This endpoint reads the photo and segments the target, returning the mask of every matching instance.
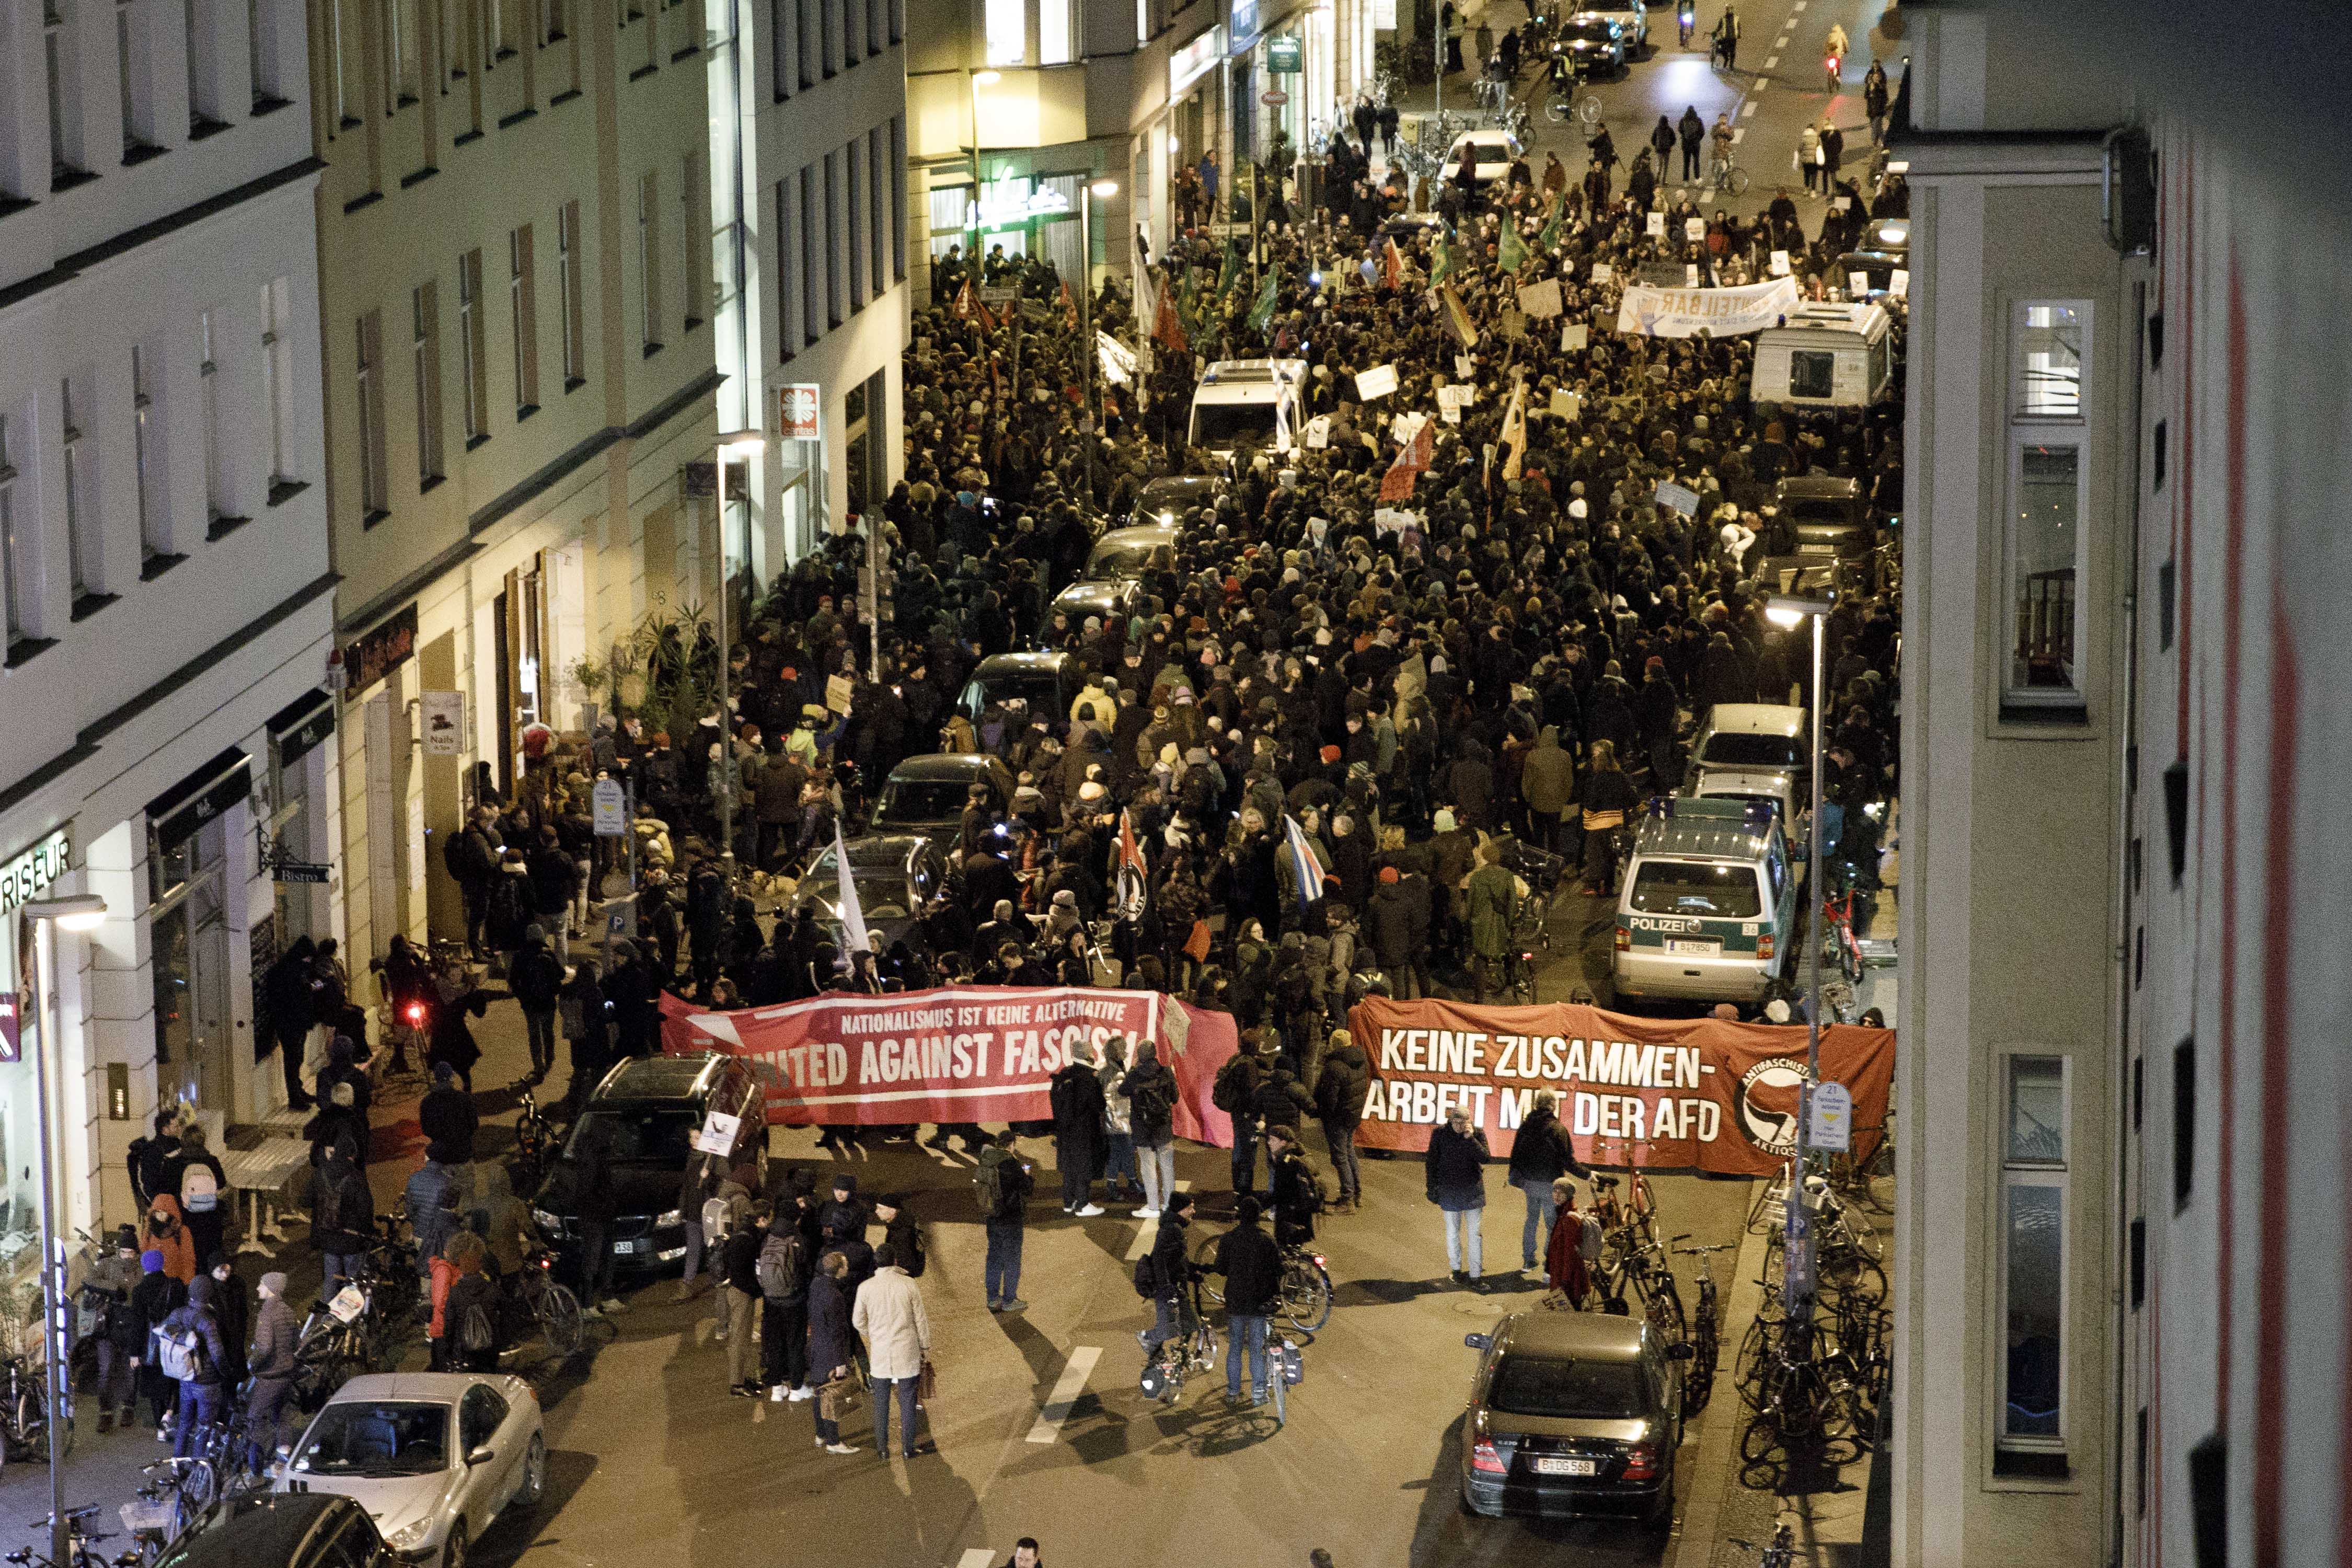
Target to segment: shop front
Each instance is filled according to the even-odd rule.
[[[58,827],[11,855],[0,869],[0,920],[6,922],[8,936],[0,940],[0,1281],[14,1282],[19,1273],[37,1268],[39,1212],[39,1085],[32,1053],[37,1047],[32,953],[28,945],[19,956],[17,932],[26,930],[20,912],[27,902],[51,895],[55,882],[72,868],[75,844],[71,826]]]
[[[180,1101],[200,1110],[241,1120],[237,1091],[247,1077],[232,1044],[236,1032],[229,903],[231,834],[246,818],[245,805],[253,785],[252,760],[243,750],[225,751],[146,808],[150,943],[158,1101]]]

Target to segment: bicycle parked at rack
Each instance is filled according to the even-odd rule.
[[[553,1123],[540,1109],[531,1089],[522,1091],[519,1114],[515,1125],[515,1191],[526,1194],[536,1191],[545,1177],[556,1140]]]
[[[39,1358],[12,1355],[0,1363],[0,1460],[46,1463],[49,1456],[50,1434],[45,1368]],[[61,1425],[61,1455],[71,1455],[75,1435],[71,1400],[68,1394]]]
[[[1671,1245],[1690,1240],[1689,1232],[1671,1237],[1670,1252],[1697,1258],[1696,1303],[1692,1315],[1689,1341],[1694,1353],[1685,1369],[1684,1403],[1686,1410],[1694,1413],[1704,1408],[1710,1399],[1720,1352],[1720,1306],[1718,1289],[1709,1259],[1712,1254],[1736,1249],[1736,1243],[1687,1247]]]
[[[1602,1260],[1596,1285],[1600,1310],[1616,1315],[1630,1315],[1632,1309],[1624,1298],[1629,1286],[1653,1331],[1663,1344],[1681,1343],[1688,1335],[1686,1316],[1675,1281],[1657,1243],[1649,1242]]]
[[[114,1538],[111,1534],[84,1531],[82,1521],[98,1513],[101,1505],[92,1504],[65,1510],[67,1537],[66,1562],[59,1563],[27,1547],[7,1552],[0,1561],[24,1568],[110,1568],[102,1553],[92,1549],[99,1543]],[[29,1528],[49,1531],[56,1516],[46,1513],[27,1522]]]
[[[125,1559],[134,1557],[141,1565],[154,1562],[217,1495],[209,1461],[200,1458],[167,1458],[142,1467],[142,1474],[152,1479],[140,1488],[137,1500],[121,1505],[119,1512],[127,1535],[134,1543],[134,1551],[117,1559],[117,1568],[129,1568]]]

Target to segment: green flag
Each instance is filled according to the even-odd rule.
[[[1229,235],[1226,239],[1221,263],[1220,286],[1218,296],[1220,302],[1232,299],[1241,289],[1243,271],[1242,262],[1234,239]]]
[[[1433,258],[1429,276],[1429,286],[1434,289],[1455,269],[1450,248],[1443,237],[1433,241]]]
[[[1529,250],[1519,235],[1516,223],[1507,221],[1504,225],[1498,247],[1498,264],[1506,275],[1516,275],[1528,263]]]
[[[1552,254],[1557,252],[1561,236],[1564,213],[1564,204],[1561,194],[1556,192],[1553,195],[1549,218],[1538,236],[1538,247],[1544,253]]]
[[[1276,309],[1278,277],[1278,268],[1269,267],[1265,272],[1257,296],[1247,319],[1247,326],[1252,331],[1262,332],[1271,320]]]

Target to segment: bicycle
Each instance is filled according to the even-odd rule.
[[[1685,1404],[1687,1410],[1702,1410],[1711,1398],[1712,1386],[1719,1358],[1720,1309],[1718,1289],[1709,1260],[1711,1254],[1736,1249],[1735,1243],[1692,1247],[1672,1246],[1668,1249],[1677,1255],[1691,1256],[1697,1259],[1697,1301],[1692,1316],[1690,1340],[1694,1354],[1685,1369]],[[1689,1232],[1670,1238],[1674,1244],[1689,1240]]]
[[[66,1563],[60,1563],[26,1547],[9,1552],[0,1561],[25,1568],[110,1568],[103,1554],[91,1549],[99,1543],[114,1538],[110,1534],[84,1531],[81,1521],[98,1513],[101,1505],[93,1504],[63,1510],[66,1526]],[[51,1531],[56,1516],[46,1513],[28,1521],[29,1528]]]
[[[571,1289],[552,1278],[558,1255],[543,1247],[528,1256],[513,1284],[517,1301],[530,1311],[551,1352],[565,1359],[578,1352],[584,1337],[585,1321],[579,1300]]]
[[[1795,1551],[1792,1527],[1785,1521],[1777,1526],[1770,1542],[1763,1546],[1738,1538],[1727,1538],[1731,1543],[1745,1552],[1759,1553],[1759,1568],[1792,1568],[1793,1558],[1801,1554]]]
[[[1688,1336],[1687,1321],[1677,1287],[1656,1243],[1651,1242],[1627,1251],[1612,1264],[1604,1261],[1597,1299],[1601,1310],[1616,1315],[1629,1315],[1630,1310],[1623,1296],[1629,1284],[1654,1333],[1664,1345],[1683,1342]]]
[[[1709,191],[1714,195],[1744,195],[1752,183],[1749,174],[1728,157],[1717,157],[1711,164],[1708,184]]]
[[[1179,1332],[1160,1343],[1146,1359],[1139,1386],[1147,1398],[1171,1405],[1181,1397],[1186,1379],[1192,1372],[1212,1371],[1216,1366],[1218,1345],[1201,1309],[1202,1280],[1196,1273],[1187,1283],[1185,1294],[1179,1299]]]
[[[1286,1424],[1286,1390],[1303,1381],[1303,1347],[1285,1336],[1270,1336],[1266,1353],[1268,1384],[1272,1395],[1277,1429]]]
[[[1546,119],[1554,125],[1564,125],[1573,120],[1588,127],[1596,126],[1601,119],[1602,106],[1599,95],[1588,92],[1579,95],[1575,88],[1581,83],[1572,81],[1556,85],[1547,95],[1545,106]]]
[[[154,1478],[138,1489],[138,1500],[121,1505],[119,1513],[127,1533],[133,1542],[142,1563],[151,1562],[177,1539],[218,1494],[210,1463],[203,1458],[167,1458],[142,1467],[142,1475]]]
[[[552,1122],[539,1108],[531,1089],[522,1091],[519,1114],[514,1129],[516,1170],[514,1186],[519,1193],[536,1192],[546,1173],[548,1160],[556,1140]]]
[[[46,1463],[48,1458],[50,1432],[45,1370],[41,1363],[28,1356],[12,1356],[0,1363],[0,1464],[19,1459]],[[61,1457],[72,1454],[75,1432],[69,1393],[62,1429]]]
[[[1282,1269],[1274,1312],[1300,1331],[1312,1334],[1328,1322],[1333,1307],[1333,1289],[1325,1258],[1296,1244],[1279,1247]],[[1223,1236],[1210,1236],[1196,1244],[1192,1262],[1205,1274],[1214,1274],[1216,1248]],[[1213,1304],[1223,1306],[1225,1299],[1220,1286],[1203,1284],[1202,1288]]]
[[[1637,1167],[1629,1172],[1627,1197],[1621,1202],[1614,1192],[1621,1183],[1616,1177],[1596,1175],[1591,1179],[1595,1193],[1593,1213],[1602,1227],[1603,1267],[1613,1268],[1622,1262],[1623,1255],[1655,1245],[1654,1226],[1654,1204],[1648,1184]],[[1612,1247],[1619,1255],[1614,1260],[1609,1255]]]
[[[1854,890],[1851,886],[1839,894],[1825,894],[1822,901],[1822,957],[1825,963],[1834,963],[1850,985],[1860,982],[1864,963],[1854,922]]]

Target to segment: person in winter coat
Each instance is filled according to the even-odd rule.
[[[164,1253],[151,1247],[140,1253],[141,1278],[131,1291],[130,1308],[131,1328],[136,1345],[131,1360],[137,1394],[147,1397],[153,1427],[161,1439],[177,1398],[176,1385],[163,1377],[153,1360],[153,1333],[186,1300],[186,1285],[166,1272]],[[125,1407],[122,1423],[127,1427],[131,1408]]]
[[[500,1330],[500,1298],[499,1287],[486,1270],[487,1246],[483,1237],[470,1230],[462,1230],[451,1238],[446,1252],[457,1270],[443,1300],[441,1315],[446,1345],[445,1355],[450,1371],[495,1372],[504,1336]],[[488,1344],[468,1344],[468,1338],[487,1322]]]
[[[1444,1214],[1450,1279],[1482,1289],[1482,1225],[1485,1204],[1484,1166],[1490,1154],[1485,1132],[1472,1127],[1467,1109],[1457,1106],[1449,1110],[1445,1123],[1433,1132],[1424,1159],[1426,1197]]]
[[[725,1306],[722,1325],[726,1331],[731,1394],[755,1398],[765,1390],[757,1373],[761,1352],[753,1333],[754,1311],[763,1299],[756,1266],[774,1216],[772,1204],[763,1198],[751,1204],[745,1220],[737,1224],[725,1238],[712,1272],[718,1276],[717,1290]]]
[[[809,1292],[807,1331],[809,1381],[819,1386],[848,1376],[853,1361],[850,1301],[845,1290],[847,1261],[840,1251],[828,1251],[822,1256]],[[837,1419],[832,1413],[829,1400],[820,1392],[815,1415],[815,1435],[827,1452],[837,1455],[856,1454],[857,1448],[841,1442]]]
[[[467,1022],[468,1016],[478,1019],[486,1015],[488,998],[486,993],[473,986],[468,979],[445,977],[438,983],[442,1004],[432,1010],[430,1040],[425,1057],[429,1067],[449,1066],[470,1095],[472,1091],[471,1070],[482,1055]]]
[[[99,1303],[100,1318],[97,1338],[99,1432],[110,1432],[119,1414],[121,1423],[127,1430],[136,1395],[136,1367],[145,1352],[144,1326],[137,1321],[131,1301],[142,1277],[136,1232],[125,1225],[115,1233],[110,1248],[90,1265],[84,1284]]]
[[[1701,151],[1706,137],[1706,124],[1692,105],[1686,105],[1685,113],[1676,124],[1676,131],[1682,154],[1682,183],[1688,184],[1699,179]]]
[[[920,1279],[928,1265],[928,1255],[918,1223],[908,1209],[904,1194],[890,1192],[875,1199],[874,1217],[886,1227],[883,1244],[890,1247],[898,1260],[898,1265],[911,1279]],[[875,1249],[878,1259],[880,1246]]]
[[[319,1106],[304,1131],[310,1142],[313,1165],[323,1161],[327,1150],[339,1141],[348,1140],[353,1161],[365,1164],[373,1136],[368,1113],[373,1089],[366,1070],[358,1065],[359,1047],[352,1037],[338,1033],[328,1044],[328,1067],[318,1076],[316,1092]]]
[[[429,1279],[433,1260],[440,1256],[449,1238],[460,1227],[464,1192],[457,1173],[428,1153],[425,1162],[404,1184],[404,1201],[411,1224],[416,1249],[419,1280]]]
[[[315,1020],[312,1011],[311,968],[315,955],[312,939],[303,935],[267,971],[263,989],[271,1034],[278,1046],[289,1109],[308,1110],[313,1102],[301,1076],[306,1042]]]
[[[1517,877],[1501,860],[1499,841],[1491,841],[1478,851],[1479,868],[1471,875],[1465,889],[1473,952],[1475,959],[1475,996],[1482,1005],[1501,984],[1519,902]]]
[[[206,1274],[213,1283],[213,1305],[228,1352],[222,1370],[224,1385],[233,1390],[243,1384],[248,1373],[247,1352],[252,1319],[252,1303],[225,1254],[214,1254]]]
[[[1553,1184],[1553,1205],[1555,1218],[1548,1239],[1545,1256],[1546,1279],[1553,1289],[1562,1292],[1572,1308],[1580,1310],[1590,1289],[1590,1274],[1582,1250],[1586,1216],[1573,1207],[1574,1186],[1564,1175]]]
[[[1028,1304],[1017,1296],[1025,1234],[1025,1204],[1034,1182],[1029,1165],[1014,1152],[1015,1134],[1008,1128],[981,1152],[976,1164],[984,1171],[995,1169],[992,1180],[1002,1195],[1002,1207],[983,1215],[986,1242],[984,1264],[984,1293],[991,1311],[1024,1311]]]
[[[427,1140],[426,1157],[448,1166],[460,1183],[463,1207],[469,1206],[474,1185],[473,1168],[479,1120],[469,1088],[460,1088],[458,1072],[448,1061],[439,1061],[432,1068],[432,1086],[419,1102],[419,1129]]]
[[[1364,928],[1375,960],[1389,977],[1391,994],[1402,1000],[1427,994],[1425,971],[1419,950],[1427,938],[1428,912],[1426,898],[1414,898],[1414,889],[1408,889],[1398,867],[1390,864],[1380,868],[1377,884],[1365,910]],[[1425,886],[1415,877],[1415,888]]]
[[[1679,784],[1673,773],[1673,755],[1678,732],[1680,696],[1662,658],[1654,655],[1646,661],[1643,683],[1637,693],[1633,710],[1640,737],[1650,764],[1653,788],[1662,792]]]
[[[1137,1158],[1131,1126],[1131,1106],[1122,1088],[1127,1070],[1125,1040],[1115,1037],[1105,1041],[1102,1064],[1097,1072],[1105,1098],[1105,1129],[1108,1146],[1105,1171],[1108,1195],[1129,1203],[1139,1203],[1140,1195]]]
[[[1104,1093],[1091,1047],[1082,1043],[1072,1047],[1070,1062],[1052,1076],[1049,1089],[1062,1190],[1062,1212],[1076,1217],[1092,1217],[1105,1212],[1090,1199],[1091,1184],[1105,1162],[1107,1115]]]
[[[1370,1078],[1368,1058],[1347,1027],[1331,1030],[1313,1095],[1317,1116],[1323,1128],[1339,1192],[1334,1213],[1352,1212],[1360,1202],[1360,1171],[1354,1142],[1365,1101]]]
[[[929,1352],[931,1330],[919,1288],[898,1262],[895,1249],[887,1243],[876,1249],[877,1272],[857,1289],[851,1322],[866,1344],[874,1399],[874,1418],[877,1453],[889,1451],[890,1405],[894,1394],[898,1406],[902,1458],[914,1458],[919,1451],[916,1404],[920,1372]]]
[[[1190,1193],[1171,1193],[1158,1225],[1150,1255],[1154,1289],[1155,1321],[1153,1327],[1138,1335],[1149,1361],[1169,1339],[1189,1335],[1192,1328],[1191,1297],[1187,1287],[1200,1271],[1190,1259],[1185,1237],[1193,1202]]]
[[[1134,1216],[1141,1220],[1163,1217],[1170,1195],[1174,1192],[1173,1120],[1179,1089],[1172,1071],[1158,1059],[1156,1042],[1146,1039],[1136,1042],[1134,1063],[1121,1079],[1120,1092],[1128,1104],[1131,1136],[1136,1152],[1145,1202]]]
[[[1263,1404],[1267,1394],[1265,1345],[1270,1319],[1278,1295],[1282,1267],[1278,1246],[1258,1224],[1263,1210],[1255,1197],[1243,1197],[1237,1204],[1235,1227],[1219,1239],[1213,1269],[1225,1278],[1224,1294],[1229,1323],[1229,1342],[1226,1364],[1228,1404],[1237,1404],[1241,1397],[1242,1362],[1246,1350],[1250,1368],[1253,1405]]]
[[[1546,725],[1539,731],[1534,748],[1523,758],[1519,788],[1535,846],[1549,852],[1556,849],[1561,816],[1575,800],[1575,773],[1573,760],[1559,742],[1558,726]]]
[[[532,1066],[531,1080],[534,1084],[546,1079],[554,1063],[557,1013],[566,978],[563,959],[549,945],[542,924],[535,922],[525,929],[523,946],[516,956],[509,976],[509,988],[523,1010]],[[563,930],[559,914],[557,930]]]
[[[142,1251],[152,1250],[163,1254],[165,1272],[184,1287],[198,1278],[198,1260],[192,1237],[183,1217],[177,1198],[165,1192],[154,1197],[149,1206],[141,1239]]]
[[[373,1194],[364,1173],[354,1162],[349,1140],[339,1139],[328,1148],[325,1163],[315,1172],[310,1242],[322,1255],[325,1286],[331,1289],[339,1279],[355,1278],[374,1244],[376,1232]]]
[[[176,1338],[191,1342],[194,1353],[178,1382],[178,1402],[173,1431],[173,1458],[185,1459],[199,1442],[198,1431],[217,1422],[221,1414],[221,1394],[228,1360],[227,1345],[212,1302],[215,1287],[210,1276],[200,1276],[189,1285],[186,1301],[162,1321],[159,1357],[164,1341]]]
[[[262,1275],[247,1362],[252,1380],[246,1408],[249,1461],[257,1474],[277,1449],[283,1422],[292,1398],[300,1324],[284,1298],[289,1286],[286,1273],[274,1270]]]
[[[1556,1183],[1566,1174],[1589,1179],[1590,1171],[1577,1157],[1566,1128],[1557,1115],[1557,1095],[1549,1089],[1537,1090],[1529,1111],[1516,1135],[1508,1165],[1508,1180],[1526,1195],[1526,1214],[1522,1240],[1523,1269],[1531,1273],[1538,1268],[1538,1239],[1549,1237],[1558,1210],[1553,1196]]]
[[[196,1259],[208,1259],[223,1250],[226,1224],[235,1204],[220,1161],[208,1151],[208,1136],[201,1121],[192,1121],[183,1133],[180,1151],[165,1163],[163,1190],[176,1196]]]

